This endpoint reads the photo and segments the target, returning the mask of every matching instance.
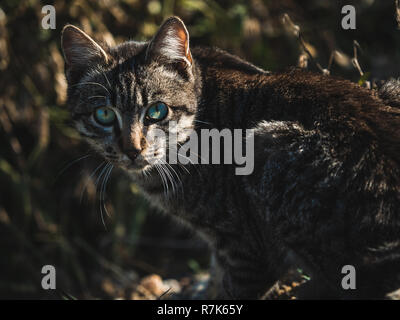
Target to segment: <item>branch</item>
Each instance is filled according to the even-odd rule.
[[[356,40],[353,40],[353,47],[354,55],[351,61],[352,61],[353,66],[357,69],[360,75],[359,85],[361,86],[365,86],[367,89],[371,89],[371,82],[369,81],[367,81],[369,74],[365,74],[362,70],[358,60],[358,53],[357,49],[359,49],[362,53],[362,50],[359,44]]]
[[[282,22],[290,27],[293,31],[293,33],[297,38],[303,50],[307,55],[310,61],[320,70],[322,74],[327,75],[331,74],[330,73],[329,69],[324,69],[313,57],[311,53],[308,49],[305,43],[301,30],[299,26],[294,24],[290,17],[287,13],[285,13],[282,18]],[[307,65],[306,63],[303,65]],[[304,59],[304,57],[301,58]]]
[[[353,66],[357,69],[360,74],[361,78],[364,74],[364,73],[361,68],[359,63],[358,60],[357,48],[360,49],[361,52],[362,50],[359,44],[356,40],[353,40],[353,47],[354,55],[351,61],[352,61]]]

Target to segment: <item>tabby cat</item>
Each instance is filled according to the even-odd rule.
[[[214,269],[207,294],[211,298],[258,299],[290,268],[300,262],[306,266],[323,289],[319,297],[364,298],[381,298],[400,287],[400,117],[398,83],[394,81],[383,87],[380,92],[370,91],[346,80],[295,69],[280,73],[267,72],[235,56],[215,48],[189,48],[189,34],[183,22],[178,17],[171,17],[164,22],[150,42],[127,41],[115,47],[100,44],[76,27],[68,25],[63,28],[62,41],[68,85],[68,106],[78,131],[108,162],[123,169],[137,184],[145,197],[162,211],[190,227],[208,242],[214,253]],[[254,171],[249,175],[235,175],[236,164],[169,164],[151,161],[168,153],[167,144],[146,139],[155,130],[173,131],[178,134],[178,144],[183,145],[189,138],[190,129],[197,131],[203,128],[228,129],[254,129]],[[342,268],[346,265],[354,266],[356,273],[356,290],[342,289]]]

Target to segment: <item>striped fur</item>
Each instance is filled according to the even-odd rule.
[[[329,291],[329,297],[366,298],[381,298],[400,286],[400,110],[383,102],[377,95],[348,81],[292,69],[278,74],[264,71],[247,62],[218,49],[196,48],[191,50],[192,63],[188,63],[188,50],[181,65],[179,52],[174,52],[172,60],[167,57],[176,41],[183,41],[186,29],[180,20],[169,21],[160,28],[185,28],[181,30],[163,30],[159,33],[170,37],[179,33],[179,39],[167,39],[168,48],[157,48],[154,43],[126,42],[114,48],[105,48],[108,62],[88,61],[86,68],[67,65],[68,103],[78,129],[105,158],[124,169],[138,184],[149,201],[174,218],[197,231],[214,249],[219,278],[212,279],[216,289],[212,297],[229,298],[260,298],[290,266],[303,262]],[[146,156],[168,152],[166,147],[142,143],[141,154],[133,164],[121,148],[120,139],[129,134],[145,135],[155,128],[166,130],[171,119],[179,123],[180,142],[184,143],[188,137],[183,130],[207,128],[255,129],[255,168],[253,174],[246,176],[235,176],[234,165],[165,165],[161,169],[146,165]],[[111,132],[104,132],[91,121],[91,113],[97,105],[110,105],[118,111],[120,122]],[[143,113],[150,104],[161,100],[171,107],[166,121],[150,125],[143,124]],[[341,287],[341,267],[349,264],[355,266],[357,273],[357,290],[344,291]],[[170,193],[163,191],[166,182]]]

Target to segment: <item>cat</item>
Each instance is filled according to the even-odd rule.
[[[137,184],[148,201],[178,221],[190,227],[210,244],[213,251],[213,272],[205,297],[227,299],[260,299],[291,266],[301,263],[307,266],[324,293],[320,297],[353,298],[384,298],[388,293],[400,288],[400,112],[395,81],[383,87],[380,93],[368,90],[346,80],[292,68],[281,73],[269,72],[217,48],[189,48],[189,32],[180,18],[171,16],[162,24],[152,40],[145,42],[128,41],[114,47],[99,43],[75,26],[66,25],[61,33],[67,83],[67,104],[77,129],[96,151],[112,164],[123,169]],[[178,144],[184,144],[189,138],[189,132],[204,129],[254,129],[254,171],[248,175],[235,175],[235,164],[167,164],[159,160],[168,153],[168,147],[160,141],[147,139],[155,130],[172,131],[178,134]],[[354,266],[356,273],[356,290],[345,290],[342,286],[342,268],[347,265]],[[176,122],[173,129],[169,128],[170,121]]]

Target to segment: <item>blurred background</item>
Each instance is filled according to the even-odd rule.
[[[2,0],[0,6],[0,299],[20,298],[75,299],[98,298],[151,299],[171,287],[176,291],[193,281],[193,276],[206,273],[209,261],[209,253],[206,245],[197,239],[192,233],[159,214],[138,194],[137,187],[115,169],[107,186],[104,204],[110,214],[103,223],[101,217],[102,204],[95,186],[96,174],[90,176],[102,160],[90,151],[74,130],[65,107],[66,87],[62,54],[60,50],[60,32],[66,23],[76,24],[93,37],[113,45],[128,39],[147,40],[153,35],[164,19],[172,15],[179,15],[187,25],[191,38],[191,45],[217,46],[240,56],[265,69],[276,71],[299,64],[316,72],[329,67],[330,73],[356,82],[360,80],[385,79],[399,75],[400,32],[397,27],[395,16],[395,2],[390,0],[307,0],[257,0],[243,1],[221,0],[127,0],[73,1]],[[356,30],[342,30],[341,25],[341,7],[348,4],[354,5],[357,13]],[[43,265],[55,265],[57,274],[57,290],[43,290],[41,286]],[[43,5],[54,5],[56,12],[56,30],[46,30],[41,27]],[[315,64],[307,58],[290,22],[283,23],[282,17],[286,12],[300,28],[304,45],[314,57]],[[362,50],[358,50],[358,60],[364,76],[352,65],[354,39],[358,41]]]

